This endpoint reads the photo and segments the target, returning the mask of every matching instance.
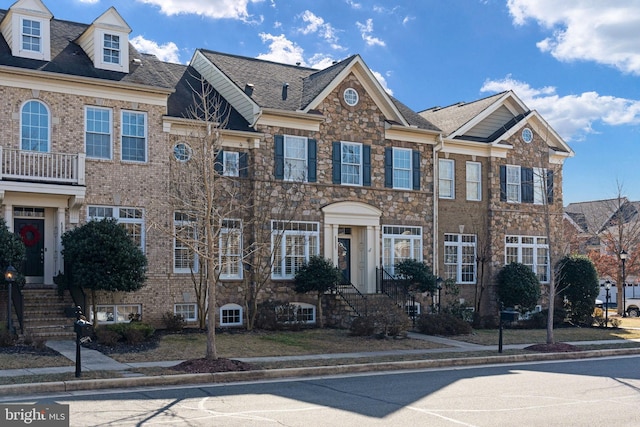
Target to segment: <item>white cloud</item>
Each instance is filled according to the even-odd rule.
[[[335,63],[335,59],[329,56],[322,54],[316,54],[309,59],[309,67],[317,69],[323,69],[327,68]]]
[[[393,95],[393,91],[388,87],[385,77],[380,73],[376,71],[371,70],[373,74],[378,81],[386,92],[390,95]]]
[[[179,56],[179,50],[176,44],[172,42],[160,45],[154,41],[148,40],[139,35],[130,40],[132,44],[139,51],[157,56],[160,60],[175,63],[180,63]]]
[[[603,123],[611,126],[640,124],[640,101],[610,96],[601,95],[593,91],[575,95],[559,96],[555,87],[532,88],[528,83],[515,80],[510,75],[501,80],[487,80],[481,88],[481,92],[499,92],[512,89],[530,109],[537,110],[565,140],[582,140],[587,134],[598,133],[592,126],[596,123]]]
[[[352,0],[346,0],[346,3],[352,8],[357,10],[362,8],[362,4],[360,3],[358,3]]]
[[[640,3],[636,0],[618,0],[614,1],[588,0],[559,1],[555,0],[508,0],[507,4],[515,25],[524,25],[531,19],[547,30],[551,35],[536,44],[542,52],[548,52],[560,61],[586,60],[612,66],[626,73],[640,74]]]
[[[96,4],[99,3],[100,0],[79,0],[80,3],[92,4]]]
[[[307,35],[316,33],[326,41],[333,49],[340,50],[344,49],[338,43],[337,30],[330,24],[325,22],[323,18],[316,15],[308,10],[306,10],[302,13],[301,18],[307,25],[299,30],[303,34]]]
[[[298,63],[307,67],[303,57],[303,49],[294,42],[287,39],[283,34],[276,36],[265,33],[260,33],[259,35],[264,43],[269,43],[269,52],[267,53],[258,55],[257,58],[292,65]]]
[[[368,19],[365,24],[359,23],[361,22],[356,22],[356,26],[357,26],[361,33],[362,38],[368,46],[382,46],[382,47],[386,46],[386,43],[380,39],[371,35],[373,31],[373,19]]]
[[[247,8],[248,3],[260,2],[262,0],[136,0],[139,2],[156,5],[161,8],[161,12],[167,15],[190,14],[194,14],[216,19],[225,18],[242,20],[246,20],[250,17]]]

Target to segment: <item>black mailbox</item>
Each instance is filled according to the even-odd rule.
[[[501,320],[501,321],[506,322],[514,322],[518,320],[520,312],[513,310],[504,310],[500,312]]]
[[[93,335],[93,327],[92,323],[87,322],[83,320],[77,320],[74,324],[74,332],[80,336],[78,337],[89,337]]]

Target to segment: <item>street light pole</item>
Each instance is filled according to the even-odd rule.
[[[7,282],[8,290],[7,315],[7,328],[10,334],[14,333],[13,332],[12,319],[12,288],[16,278],[17,274],[17,270],[11,265],[9,265],[6,270],[4,274],[5,281]]]
[[[627,317],[626,304],[626,275],[625,268],[626,260],[628,256],[628,253],[623,249],[620,253],[620,257],[622,264],[622,283],[623,305],[623,317]]]

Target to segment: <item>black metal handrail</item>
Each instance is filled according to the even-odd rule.
[[[12,302],[15,309],[16,313],[20,326],[21,333],[24,333],[24,298],[20,286],[13,286],[13,282],[9,285],[13,287],[12,292]]]
[[[346,282],[347,283],[340,284],[335,287],[336,292],[351,308],[358,316],[367,316],[367,300],[366,296],[361,293],[352,283]]]
[[[74,308],[80,306],[83,313],[86,313],[86,295],[82,287],[73,285],[68,287],[68,289],[74,304]]]
[[[393,302],[404,310],[408,310],[408,314],[414,324],[415,324],[416,314],[416,306],[415,295],[409,291],[409,284],[407,279],[399,278],[387,272],[384,268],[380,267],[379,270],[379,275],[380,291],[389,297]]]

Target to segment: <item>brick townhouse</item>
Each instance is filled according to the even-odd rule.
[[[562,225],[561,167],[572,151],[535,111],[530,111],[511,91],[474,102],[416,113],[386,93],[359,55],[351,56],[322,71],[204,50],[195,51],[189,66],[161,62],[153,56],[140,53],[127,42],[131,29],[113,7],[89,25],[57,20],[40,0],[19,0],[0,14],[0,91],[4,100],[0,114],[0,202],[7,225],[26,242],[28,258],[23,269],[28,284],[23,290],[25,300],[30,290],[46,288],[54,296],[53,277],[64,268],[60,238],[63,232],[89,220],[110,217],[118,219],[144,251],[149,261],[146,285],[138,292],[99,294],[97,320],[101,322],[127,321],[129,314],[141,313],[144,320],[160,327],[162,314],[170,310],[194,321],[198,315],[191,276],[196,260],[178,241],[151,224],[180,225],[186,218],[163,202],[173,187],[170,176],[182,163],[192,161],[193,129],[203,124],[189,113],[194,97],[193,89],[205,80],[228,113],[220,134],[220,174],[231,178],[251,208],[224,220],[224,227],[239,237],[232,246],[221,248],[224,268],[218,287],[218,306],[214,310],[220,326],[242,326],[250,275],[243,252],[256,243],[271,244],[276,259],[261,297],[297,303],[309,322],[316,322],[312,296],[293,294],[291,280],[301,262],[316,254],[335,261],[352,287],[363,295],[379,293],[382,274],[393,275],[394,263],[407,258],[425,260],[442,277],[456,279],[468,304],[474,300],[480,270],[488,289],[481,309],[492,305],[491,277],[504,263],[516,260],[529,264],[543,281],[549,275],[548,250],[542,212],[548,206],[554,237]],[[490,248],[483,269],[475,259],[484,245]],[[552,189],[542,200],[540,176]],[[272,237],[278,233],[284,237],[276,243]]]

